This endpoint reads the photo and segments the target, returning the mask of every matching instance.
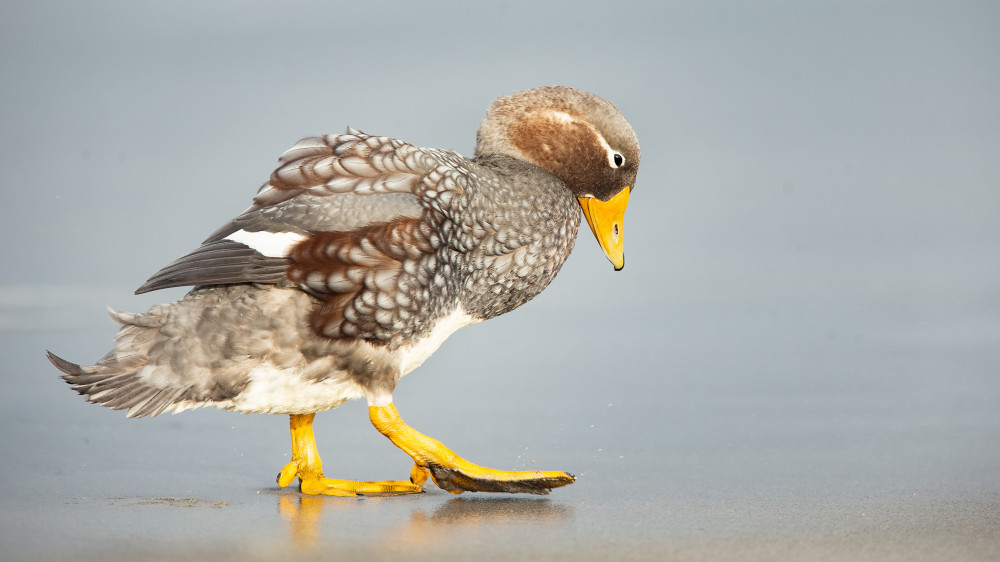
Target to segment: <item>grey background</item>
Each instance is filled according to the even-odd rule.
[[[289,2],[51,3],[5,2],[0,6],[0,163],[2,172],[0,302],[0,549],[8,558],[264,559],[292,554],[303,558],[566,559],[1000,559],[1000,379],[1000,10],[993,2],[582,2],[567,4],[512,2],[486,4]],[[580,481],[545,498],[428,494],[408,498],[349,500],[305,497],[271,483],[289,455],[286,418],[205,410],[139,421],[87,404],[68,389],[42,355],[49,348],[74,361],[93,362],[108,350],[114,330],[102,307],[136,310],[180,297],[183,289],[131,297],[133,288],[245,208],[284,150],[301,137],[354,128],[471,154],[477,122],[494,97],[551,82],[587,89],[614,101],[634,126],[643,146],[642,165],[626,223],[626,269],[616,274],[586,231],[560,277],[535,301],[510,315],[458,333],[396,391],[396,402],[407,421],[484,466],[570,470]],[[317,416],[317,439],[329,474],[360,479],[405,478],[409,460],[369,427],[363,403]]]

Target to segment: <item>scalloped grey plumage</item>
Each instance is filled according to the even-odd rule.
[[[475,158],[469,160],[452,151],[420,148],[392,138],[367,135],[358,131],[303,139],[281,156],[279,165],[247,210],[211,235],[198,249],[166,266],[136,292],[186,285],[196,286],[185,298],[142,314],[112,313],[122,327],[113,350],[94,366],[81,366],[50,356],[70,384],[90,401],[139,417],[209,405],[244,412],[310,413],[338,406],[343,400],[392,392],[399,378],[420,364],[455,329],[505,313],[532,299],[551,282],[572,250],[581,219],[575,196],[591,195],[605,200],[635,182],[640,148],[631,127],[609,101],[579,90],[554,86],[521,92],[496,100],[478,130]],[[608,149],[624,154],[625,167],[609,169]]]

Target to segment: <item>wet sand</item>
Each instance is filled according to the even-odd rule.
[[[739,397],[743,383],[735,374],[636,399],[618,391],[597,395],[587,388],[567,391],[561,400],[543,383],[533,396],[521,395],[537,374],[523,370],[476,401],[450,399],[447,392],[466,353],[480,353],[479,343],[432,360],[425,372],[405,378],[396,400],[410,424],[439,438],[473,461],[501,468],[565,469],[578,474],[579,482],[545,497],[467,494],[455,497],[430,486],[423,495],[392,498],[317,498],[278,488],[271,480],[289,456],[286,418],[203,410],[139,421],[82,402],[32,351],[55,340],[72,341],[73,333],[40,331],[6,337],[3,351],[23,383],[22,400],[5,399],[0,527],[5,559],[262,560],[291,555],[304,559],[601,559],[994,560],[1000,552],[1000,499],[994,429],[1000,416],[972,385],[957,393],[954,376],[948,401],[913,395],[913,387],[932,382],[900,376],[894,385],[834,385],[836,392],[795,383],[761,396]],[[352,403],[317,417],[317,437],[327,472],[341,478],[378,479],[406,477],[410,460],[368,425],[363,404]],[[537,358],[538,369],[573,371],[563,358]],[[526,318],[506,328],[532,335],[531,320]],[[892,398],[904,390],[904,377],[910,389],[907,400]]]

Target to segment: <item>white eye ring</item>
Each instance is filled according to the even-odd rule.
[[[624,164],[624,157],[619,153],[616,152],[611,155],[611,163],[613,167],[618,168],[622,167]]]

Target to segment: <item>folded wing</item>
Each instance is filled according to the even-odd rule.
[[[293,282],[288,277],[291,256],[297,246],[310,243],[309,238],[332,233],[357,233],[339,238],[356,242],[366,234],[370,226],[421,218],[426,213],[448,214],[447,207],[455,194],[463,192],[467,177],[461,165],[464,160],[453,152],[421,149],[393,138],[371,136],[350,130],[348,134],[306,138],[284,153],[270,179],[259,191],[250,208],[214,233],[197,249],[163,268],[137,290],[137,294],[170,287],[243,283],[287,284],[302,283],[301,278]],[[327,236],[323,240],[327,246],[332,239]]]

